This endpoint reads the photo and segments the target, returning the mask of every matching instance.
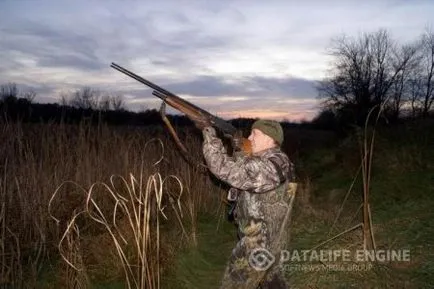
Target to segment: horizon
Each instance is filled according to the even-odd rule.
[[[344,35],[355,37],[385,28],[398,43],[414,42],[432,23],[431,16],[434,12],[434,3],[430,1],[367,1],[360,3],[353,1],[305,1],[302,5],[292,1],[251,2],[243,1],[212,2],[206,5],[190,1],[132,2],[120,1],[76,1],[72,2],[40,1],[7,1],[0,2],[0,41],[0,78],[4,83],[14,82],[22,89],[33,89],[37,94],[35,102],[47,103],[60,102],[60,95],[85,87],[123,95],[128,110],[157,109],[161,101],[152,95],[150,89],[110,68],[110,63],[114,62],[159,85],[212,113],[223,118],[266,118],[294,122],[311,120],[319,111],[320,104],[315,87],[316,83],[326,76],[332,59],[328,54],[332,39]]]

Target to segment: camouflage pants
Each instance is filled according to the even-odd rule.
[[[247,228],[249,229],[241,238],[233,250],[224,274],[220,289],[286,289],[288,287],[282,275],[278,266],[272,266],[267,270],[263,271],[253,267],[252,266],[250,256],[255,250],[270,249],[268,246],[264,246],[264,239],[262,227],[260,223],[253,223]],[[278,264],[278,260],[276,260],[274,265]]]
[[[230,272],[231,270],[228,265],[221,284],[220,289],[281,289],[285,289],[289,288],[282,276],[281,277],[279,273],[275,274],[267,273],[266,275],[262,272],[254,271],[256,272],[249,272],[249,270],[245,270],[244,272],[237,272],[249,276],[248,279],[240,279],[233,276],[234,271]],[[254,270],[253,268],[250,269]]]

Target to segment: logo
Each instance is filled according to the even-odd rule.
[[[275,261],[275,258],[273,254],[266,249],[264,248],[256,248],[254,249],[253,249],[249,256],[249,260],[248,261],[251,267],[258,271],[264,271],[268,269],[272,266]]]

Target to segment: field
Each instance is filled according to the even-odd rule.
[[[129,127],[83,124],[78,125],[2,123],[0,134],[0,287],[9,288],[151,288],[218,288],[226,261],[236,241],[235,226],[227,220],[226,187],[196,164],[202,163],[200,133],[193,128],[183,127],[180,132],[194,164],[189,164],[181,154],[164,128],[155,126]],[[434,222],[434,163],[434,124],[428,120],[378,128],[374,146],[370,190],[370,204],[375,241],[377,250],[409,250],[411,261],[375,262],[351,263],[351,271],[346,263],[323,264],[314,260],[288,263],[286,275],[293,288],[429,288],[434,282]],[[363,247],[362,228],[356,228],[321,245],[324,242],[362,222],[362,181],[360,167],[360,134],[352,133],[344,137],[337,137],[334,133],[298,127],[288,127],[285,131],[284,149],[296,164],[299,186],[291,222],[290,250],[330,249],[354,251]]]

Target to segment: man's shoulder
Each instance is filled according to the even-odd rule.
[[[291,163],[287,155],[280,149],[280,148],[276,147],[272,148],[266,150],[255,156],[252,156],[246,160],[246,164],[249,165],[261,167],[271,167],[275,168],[277,172],[281,172],[285,175],[290,171]]]
[[[290,162],[289,159],[289,158],[286,153],[282,151],[279,147],[275,147],[268,150],[263,154],[263,157],[269,159],[276,159],[276,158],[283,162]]]
[[[271,161],[273,165],[277,163],[280,166],[286,167],[290,162],[289,158],[286,153],[283,152],[280,148],[276,147],[275,148],[271,148],[264,151],[259,154],[255,155],[246,155],[242,157],[242,161],[246,164],[263,164],[263,165],[267,164]]]

